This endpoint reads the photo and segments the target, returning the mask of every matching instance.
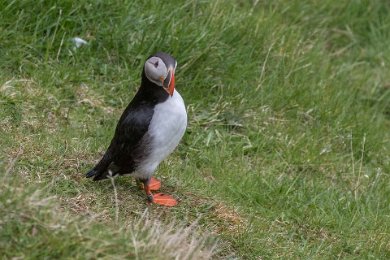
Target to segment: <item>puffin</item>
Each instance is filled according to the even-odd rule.
[[[146,194],[148,202],[166,206],[175,206],[178,202],[173,196],[161,193],[154,194],[150,191],[160,190],[161,182],[153,177],[158,166],[167,156],[171,154],[178,145],[184,134],[187,126],[187,113],[183,99],[175,87],[175,73],[177,62],[173,56],[163,52],[158,52],[146,59],[141,75],[141,84],[137,92],[122,114],[118,122],[111,142],[101,159],[91,170],[86,173],[86,177],[97,181],[118,175],[129,175],[134,177],[143,188]]]

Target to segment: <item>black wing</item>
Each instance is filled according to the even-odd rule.
[[[145,102],[131,102],[123,113],[117,125],[114,136],[109,147],[101,160],[92,170],[87,173],[87,177],[91,177],[94,176],[94,180],[98,180],[106,178],[108,173],[108,169],[112,170],[114,174],[118,174],[130,173],[134,171],[136,166],[137,161],[141,160],[148,153],[147,148],[147,143],[143,138],[147,132],[151,120],[153,116],[154,110],[152,105]]]

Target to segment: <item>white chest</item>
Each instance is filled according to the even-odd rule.
[[[176,147],[179,143],[184,134],[187,124],[187,115],[183,99],[177,91],[175,90],[173,95],[164,102],[155,106],[153,116],[148,129],[149,147],[150,155],[138,166],[137,170],[138,174],[145,176],[146,175],[151,176],[161,161],[165,159]]]

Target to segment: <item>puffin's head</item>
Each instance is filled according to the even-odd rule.
[[[161,52],[157,52],[154,56],[149,57],[145,63],[144,68],[145,75],[148,80],[161,87],[171,96],[173,95],[175,86],[175,78],[174,76],[177,63],[173,57],[168,54]]]

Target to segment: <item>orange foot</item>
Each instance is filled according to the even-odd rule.
[[[147,196],[149,203],[152,203],[165,206],[171,207],[177,205],[177,200],[172,197],[171,195],[167,195],[162,193],[158,193],[153,195],[151,192],[152,190],[156,190],[160,189],[161,185],[160,181],[152,177],[143,187]]]
[[[159,190],[161,187],[161,181],[156,179],[153,177],[151,177],[149,184],[150,191],[151,190]]]
[[[171,207],[176,206],[178,202],[176,201],[178,200],[174,199],[171,195],[164,194],[162,193],[158,193],[153,195],[153,203],[160,205]]]

